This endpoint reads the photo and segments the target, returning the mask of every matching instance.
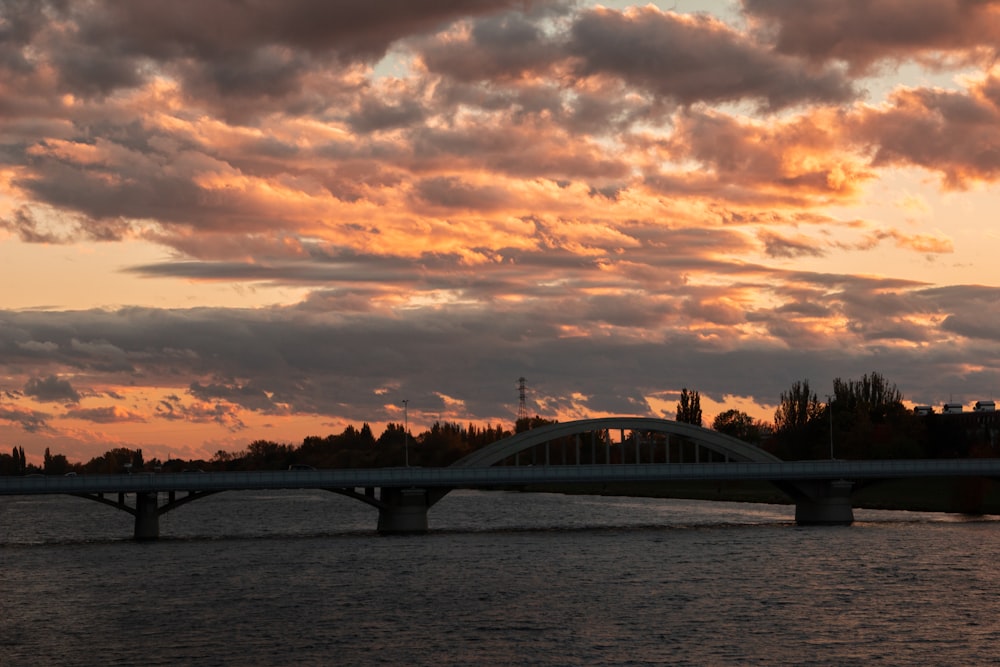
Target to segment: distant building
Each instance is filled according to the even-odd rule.
[[[948,402],[943,405],[942,414],[959,414],[963,412],[963,405],[960,403]]]
[[[991,400],[987,401],[977,401],[973,407],[974,412],[994,412],[996,408],[995,406],[995,402]]]
[[[913,408],[914,414],[920,416],[933,414],[933,407],[926,405],[918,405]]]

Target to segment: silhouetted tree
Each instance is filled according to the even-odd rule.
[[[775,431],[779,434],[801,428],[813,421],[824,414],[824,407],[818,400],[816,393],[811,391],[808,380],[794,382],[789,390],[781,393],[779,405],[775,412],[774,421]]]
[[[900,391],[876,371],[863,376],[860,380],[849,380],[835,379],[833,401],[829,407],[832,411],[834,449],[838,458],[914,458],[926,456],[926,430],[924,421],[911,414],[902,403],[903,397]]]
[[[702,426],[702,411],[700,405],[700,394],[696,391],[689,392],[685,386],[682,390],[676,412],[676,421],[691,424],[698,426]]]
[[[542,418],[536,415],[535,417],[518,419],[515,424],[515,433],[519,433],[537,428],[545,425],[557,423],[556,420],[550,420]]]
[[[59,454],[52,455],[47,447],[44,452],[43,465],[43,470],[45,474],[61,475],[66,473],[71,468],[66,456]]]
[[[291,464],[291,446],[264,440],[255,440],[247,447],[246,461],[251,469],[282,469]]]
[[[464,444],[467,438],[467,433],[459,424],[434,422],[430,430],[418,436],[419,447],[415,449],[418,453],[416,458],[411,455],[411,462],[415,462],[419,465],[432,466],[442,466],[447,465],[460,458],[465,449]]]
[[[13,451],[13,457],[16,469],[16,474],[24,474],[27,470],[27,465],[25,453],[23,447],[14,446]]]
[[[372,432],[370,425],[366,422],[364,422],[358,437],[361,445],[369,449],[375,446],[376,441]]]
[[[863,376],[859,381],[836,378],[833,383],[835,408],[853,414],[866,413],[873,423],[882,423],[889,417],[908,412],[902,402],[903,396],[894,384],[889,383],[880,373],[874,372]]]
[[[0,474],[5,475],[16,475],[20,464],[19,457],[16,461],[13,455],[7,454],[0,454]]]
[[[716,416],[712,425],[712,429],[753,444],[760,444],[765,427],[763,423],[755,419],[745,412],[734,409],[730,409]]]
[[[816,393],[811,390],[808,380],[794,382],[787,392],[782,392],[774,418],[774,436],[765,446],[782,459],[812,459],[829,457],[828,429],[824,428],[825,406],[819,402]]]
[[[113,449],[98,457],[93,458],[83,467],[86,472],[95,473],[114,474],[123,472],[132,467],[142,467],[142,457],[141,450],[134,451],[123,447]]]

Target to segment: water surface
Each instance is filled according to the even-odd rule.
[[[999,635],[996,560],[1000,547],[1000,522],[934,514],[856,510],[857,523],[850,527],[802,528],[792,522],[793,507],[709,502],[457,491],[430,510],[430,535],[381,537],[375,535],[376,510],[359,502],[321,491],[223,493],[192,503],[162,517],[160,542],[133,543],[131,515],[73,497],[0,498],[0,663],[4,665],[327,665],[331,664],[490,665],[775,665],[967,665],[992,663]]]

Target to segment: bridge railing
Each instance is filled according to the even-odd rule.
[[[115,475],[82,475],[75,477],[0,477],[0,495],[22,495],[64,493],[86,494],[160,492],[195,492],[227,490],[388,487],[496,487],[567,482],[583,482],[757,479],[762,480],[814,480],[952,476],[973,476],[1000,477],[1000,459],[934,460],[819,461],[638,464],[463,467],[348,469],[297,471],[249,471]]]

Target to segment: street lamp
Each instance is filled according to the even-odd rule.
[[[828,410],[830,418],[830,434],[829,438],[830,448],[830,457],[832,461],[834,458],[833,431],[833,418],[832,405],[833,395],[827,395],[828,403]]]
[[[404,409],[404,462],[406,467],[409,467],[408,458],[408,404],[409,400],[405,398],[402,402]]]

